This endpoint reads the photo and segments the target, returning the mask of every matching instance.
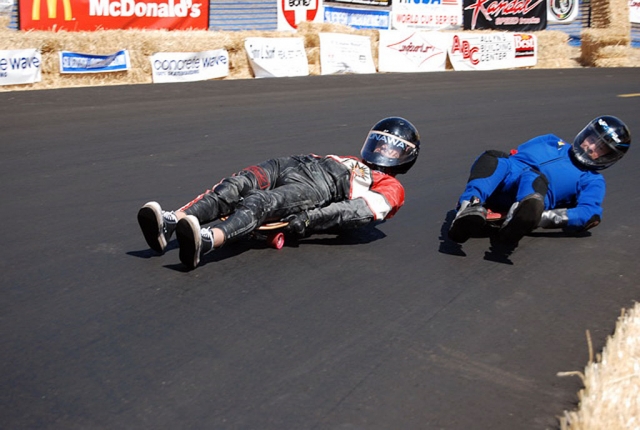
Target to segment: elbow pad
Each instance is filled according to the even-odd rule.
[[[564,208],[560,209],[556,209],[543,211],[541,217],[538,227],[547,229],[558,228],[562,228],[567,226],[569,220],[567,213],[567,209]]]

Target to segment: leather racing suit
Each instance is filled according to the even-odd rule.
[[[307,211],[309,222],[307,232],[318,232],[340,228],[356,228],[372,222],[391,218],[404,203],[404,188],[395,177],[370,168],[356,157],[328,155],[323,157],[311,154],[270,159],[257,165],[248,167],[230,177],[226,178],[181,208],[188,215],[194,215],[202,225],[223,217],[229,217],[217,225],[224,233],[227,240],[236,239],[249,233],[266,222],[278,221],[292,214]]]

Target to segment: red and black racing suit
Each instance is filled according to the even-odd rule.
[[[308,232],[319,232],[337,228],[356,228],[372,222],[391,218],[404,203],[404,189],[400,182],[393,176],[371,169],[359,159],[354,157],[301,155],[272,159],[247,168],[225,179],[181,208],[186,214],[195,216],[202,225],[223,217],[230,216],[217,226],[224,232],[227,241],[247,234],[266,222],[278,221],[292,214],[307,211],[309,218]]]

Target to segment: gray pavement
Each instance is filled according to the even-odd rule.
[[[618,95],[640,92],[635,69],[570,69],[341,76],[88,88],[0,93],[0,208],[5,220],[0,251],[0,429],[557,429],[557,416],[578,403],[579,378],[558,378],[557,372],[583,369],[589,359],[585,330],[590,330],[596,350],[602,348],[621,310],[640,298],[638,260],[640,153],[634,146],[622,161],[604,173],[609,184],[603,223],[587,237],[573,238],[542,231],[525,238],[511,256],[494,254],[487,239],[473,239],[460,248],[442,238],[474,157],[486,149],[509,149],[535,135],[552,132],[570,140],[591,118],[603,113],[621,116],[636,135],[640,129],[640,98]],[[236,243],[208,256],[198,269],[187,273],[180,265],[174,243],[163,257],[147,250],[135,218],[138,207],[152,199],[169,208],[178,207],[234,171],[271,157],[298,153],[357,154],[371,124],[390,114],[408,117],[422,132],[422,151],[415,167],[402,178],[407,194],[406,206],[388,223],[343,236],[317,236],[278,251],[253,243]]]

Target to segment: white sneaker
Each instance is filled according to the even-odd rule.
[[[146,241],[150,248],[159,253],[164,252],[171,237],[177,226],[177,219],[174,212],[163,211],[157,202],[152,201],[145,204],[138,212],[137,219]]]
[[[198,220],[195,216],[189,215],[179,221],[177,225],[176,234],[180,249],[179,254],[180,260],[188,269],[194,269],[199,263],[202,256],[213,250],[213,236],[210,228],[201,228]]]

